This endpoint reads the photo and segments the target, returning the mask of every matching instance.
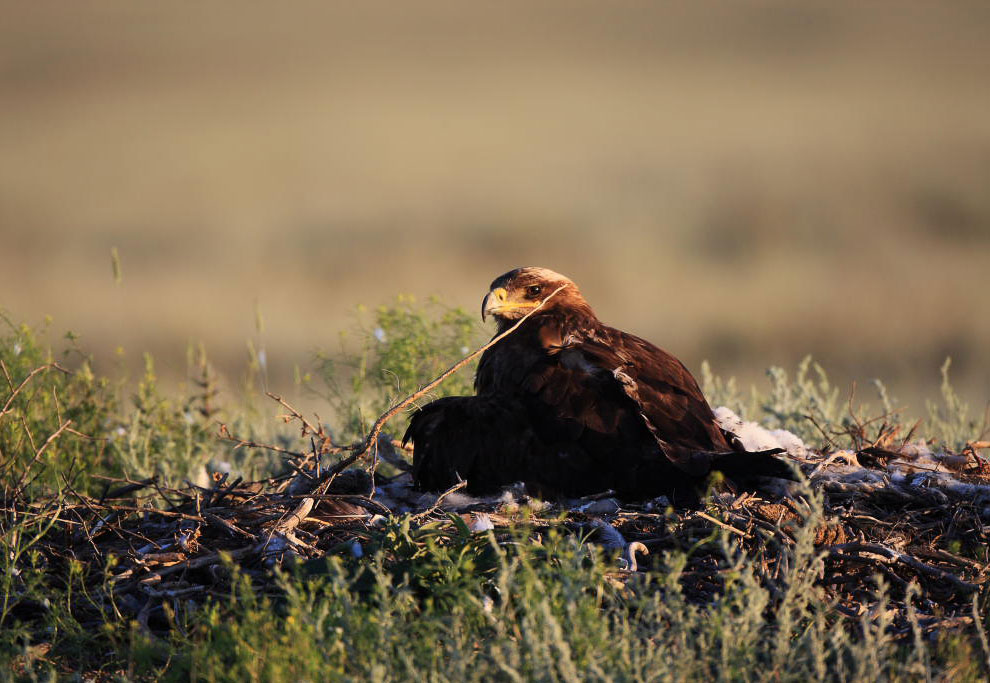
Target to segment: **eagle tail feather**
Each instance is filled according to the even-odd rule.
[[[748,452],[732,452],[716,456],[712,462],[711,468],[722,473],[731,480],[742,483],[753,477],[773,477],[792,480],[797,479],[791,464],[787,461],[773,456],[785,452],[784,449],[777,448],[762,451]]]

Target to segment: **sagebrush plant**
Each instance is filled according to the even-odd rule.
[[[876,394],[873,400],[860,398],[855,406],[829,380],[827,372],[809,355],[798,364],[792,380],[784,368],[773,366],[766,371],[770,387],[764,394],[753,385],[748,393],[741,392],[734,378],[725,380],[714,373],[707,361],[702,363],[700,380],[703,392],[713,406],[725,405],[745,419],[758,421],[769,429],[785,429],[794,433],[807,443],[821,446],[854,447],[847,433],[859,424],[880,418],[890,426],[903,428],[900,433],[907,433],[914,420],[897,410],[897,401],[890,396],[883,382],[877,378],[873,383]],[[979,417],[971,415],[969,405],[957,395],[948,376],[952,360],[947,358],[941,368],[941,401],[927,400],[927,417],[922,436],[956,452],[990,432],[990,411]],[[823,430],[829,434],[826,440]]]
[[[336,427],[342,439],[362,438],[378,415],[437,376],[445,369],[477,347],[489,336],[472,315],[460,308],[448,308],[434,298],[421,303],[413,297],[402,295],[390,304],[377,307],[373,312],[359,307],[355,329],[342,335],[340,352],[319,351],[316,355],[316,383],[310,375],[304,376],[307,386],[327,400],[334,410],[337,420]],[[427,400],[443,396],[473,393],[473,374],[477,363],[472,363],[440,385]],[[398,416],[388,427],[392,433],[401,433],[405,426],[405,416]]]
[[[333,558],[283,567],[274,588],[259,594],[251,576],[231,566],[231,595],[205,604],[165,603],[168,633],[153,635],[99,595],[86,592],[78,560],[49,567],[31,545],[55,529],[50,519],[4,511],[0,525],[0,679],[51,679],[67,669],[129,679],[266,680],[822,680],[982,680],[987,672],[968,632],[929,643],[915,620],[912,642],[896,640],[888,628],[884,584],[877,579],[875,607],[850,628],[815,588],[823,562],[812,541],[823,514],[820,496],[805,485],[799,496],[801,513],[789,530],[795,543],[771,548],[785,558],[779,575],[763,577],[760,557],[748,554],[728,532],[718,531],[699,543],[718,550],[724,589],[716,601],[700,604],[684,593],[680,577],[697,546],[654,555],[647,571],[619,576],[615,556],[577,535],[550,531],[536,537],[522,526],[501,539],[492,532],[472,532],[458,516],[420,526],[407,516],[389,517],[361,537],[361,556],[347,543]],[[160,477],[178,483],[212,469],[234,469],[246,474],[276,472],[279,461],[247,449],[236,450],[216,438],[216,421],[223,419],[237,433],[290,444],[277,422],[231,397],[220,401],[207,378],[199,391],[164,396],[150,356],[134,393],[127,395],[124,383],[97,376],[71,337],[66,345],[76,370],[70,375],[50,367],[29,383],[0,418],[0,483],[6,495],[23,484],[28,496],[58,508],[74,503],[73,490],[98,495],[107,484],[99,476]],[[356,351],[320,355],[315,368],[337,413],[329,417],[336,432],[355,439],[384,408],[411,392],[480,344],[489,335],[464,311],[402,298],[361,318]],[[705,366],[702,383],[713,404],[729,406],[748,419],[791,430],[815,444],[820,434],[808,416],[836,434],[843,430],[843,405],[823,370],[808,359],[800,364],[792,381],[782,369],[771,369],[769,391],[740,391],[733,380],[722,381]],[[60,360],[31,328],[5,320],[0,356],[15,387],[38,367]],[[952,446],[975,438],[980,430],[951,389],[946,366],[942,402],[934,407],[925,433]],[[82,601],[104,611],[104,626],[78,623],[72,607]],[[441,386],[437,394],[472,393],[470,367]],[[78,434],[65,432],[37,457],[38,446],[69,418]],[[190,353],[197,377],[208,377],[206,352]],[[10,394],[6,377],[0,379],[0,408]],[[980,604],[975,615],[986,621],[987,604]]]
[[[77,435],[105,435],[119,411],[116,389],[108,379],[94,376],[87,357],[75,346],[73,335],[66,335],[67,347],[58,358],[40,339],[47,331],[36,332],[27,325],[13,323],[5,316],[0,316],[0,360],[5,371],[0,379],[0,410],[8,403],[6,415],[0,420],[0,475],[7,481],[17,482],[26,471],[28,476],[23,482],[30,490],[49,491],[64,485],[57,474],[94,470],[118,474],[117,464],[101,438],[88,439]],[[48,438],[64,425],[71,430],[47,446],[33,466],[29,465]],[[55,367],[56,362],[71,360],[72,355],[82,358],[73,374]],[[14,390],[40,368],[40,372],[14,395]]]
[[[952,358],[947,358],[941,367],[941,403],[930,400],[926,402],[928,413],[928,423],[931,431],[948,447],[958,450],[967,443],[990,432],[990,405],[984,414],[981,422],[970,416],[970,406],[958,396],[951,383],[949,373]]]

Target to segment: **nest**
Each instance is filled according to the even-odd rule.
[[[77,621],[92,628],[111,618],[132,617],[148,632],[168,629],[167,612],[231,593],[231,565],[237,565],[258,590],[275,589],[275,567],[286,562],[316,560],[344,552],[361,558],[363,541],[374,538],[378,525],[395,515],[409,515],[409,527],[441,522],[515,542],[521,526],[537,536],[552,525],[615,551],[619,565],[608,578],[621,585],[648,569],[662,569],[662,556],[671,551],[689,551],[678,578],[685,595],[701,604],[719,598],[735,570],[727,555],[743,552],[761,584],[779,600],[792,548],[809,544],[817,554],[815,585],[836,614],[855,622],[884,610],[894,630],[907,634],[915,624],[931,632],[971,624],[981,629],[975,605],[990,566],[990,464],[977,453],[990,443],[973,443],[960,453],[934,452],[923,443],[895,442],[895,430],[882,425],[876,438],[868,442],[862,422],[851,436],[854,449],[817,452],[801,448],[789,454],[805,480],[796,484],[774,480],[758,493],[723,490],[708,497],[704,510],[673,510],[664,499],[626,506],[607,494],[575,501],[535,502],[517,488],[492,499],[466,498],[456,487],[438,496],[412,489],[406,460],[382,431],[387,422],[521,324],[525,318],[378,418],[364,441],[345,446],[336,445],[322,425],[313,425],[279,396],[269,395],[285,409],[284,420],[299,424],[306,452],[239,439],[221,425],[220,438],[238,447],[265,448],[286,458],[287,474],[255,483],[219,475],[210,486],[168,486],[156,479],[111,481],[98,499],[73,491],[57,499],[28,500],[22,492],[28,473],[4,497],[7,529],[24,519],[38,520],[44,529],[32,546],[54,583],[79,574],[89,601],[74,601]],[[26,590],[14,597],[13,614],[25,622],[35,619],[44,606],[35,604]],[[401,473],[386,479],[377,472],[382,459]],[[70,424],[66,421],[40,448],[31,463]],[[878,575],[889,588],[886,600],[878,600]]]
[[[236,563],[261,591],[273,585],[276,565],[340,554],[363,555],[362,545],[390,515],[409,514],[411,525],[463,521],[472,531],[517,539],[520,526],[538,535],[551,526],[579,534],[616,552],[618,565],[610,577],[621,584],[643,571],[660,568],[665,553],[692,548],[679,580],[685,594],[701,604],[722,594],[730,568],[720,537],[746,553],[762,584],[776,596],[789,552],[812,524],[814,549],[821,557],[816,585],[838,614],[853,621],[870,616],[884,603],[896,630],[908,634],[910,612],[928,632],[974,623],[974,599],[987,579],[990,511],[990,464],[977,453],[978,443],[961,453],[935,453],[920,444],[867,445],[856,451],[809,452],[791,458],[808,478],[802,485],[773,479],[760,493],[723,490],[709,495],[703,510],[672,510],[664,499],[626,506],[608,495],[548,503],[530,499],[519,486],[488,500],[464,496],[456,487],[438,496],[413,490],[407,471],[388,478],[376,475],[376,464],[385,459],[401,472],[407,461],[378,427],[365,443],[336,447],[322,427],[316,427],[276,396],[289,412],[286,419],[299,421],[311,449],[304,454],[237,439],[221,428],[221,437],[239,446],[267,447],[286,456],[288,474],[256,483],[217,474],[211,486],[168,487],[156,479],[112,481],[98,499],[73,492],[74,501],[8,501],[7,517],[45,517],[52,525],[36,546],[53,575],[64,575],[68,563],[81,563],[91,602],[77,604],[79,622],[94,625],[114,614],[133,618],[152,631],[166,628],[165,609],[229,595],[231,565]],[[13,611],[27,621],[38,606],[25,599]],[[888,601],[877,601],[877,576],[888,585]]]

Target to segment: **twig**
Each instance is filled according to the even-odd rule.
[[[496,336],[483,346],[454,364],[433,380],[389,409],[377,419],[365,440],[358,457],[364,456],[377,442],[378,437],[385,424],[394,416],[439,385],[448,377],[459,370],[500,341],[511,334],[540,309],[553,297],[570,285],[565,284],[557,288],[511,327],[504,332]]]
[[[978,600],[979,596],[974,594],[972,600],[972,616],[976,629],[983,654],[985,659],[986,671],[987,675],[990,675],[990,643],[987,636],[979,610]]]
[[[302,522],[314,507],[315,502],[312,497],[305,497],[299,504],[284,520],[277,525],[275,531],[283,534],[293,529]]]
[[[107,500],[123,497],[129,494],[147,487],[155,481],[156,477],[152,477],[140,481],[129,483],[111,490],[107,490],[101,497],[99,503],[102,503]]]
[[[243,480],[243,477],[239,476],[231,484],[217,493],[212,501],[213,506],[219,504],[222,499],[232,492],[235,488],[239,486]]]
[[[101,506],[116,513],[125,512],[135,512],[187,520],[201,523],[206,521],[201,517],[171,510],[165,510],[157,508],[143,507],[105,503]],[[79,506],[68,506],[67,509],[85,507],[88,509],[93,509],[87,503]]]
[[[256,549],[250,545],[236,550],[214,552],[194,558],[185,561],[153,572],[147,576],[140,579],[138,582],[146,585],[160,580],[164,577],[183,570],[190,569],[195,569],[206,565],[220,562],[222,558],[221,553],[225,554],[232,559],[238,559],[250,553]]]
[[[66,430],[72,422],[70,419],[62,424],[56,431],[52,433],[35,453],[32,459],[28,464],[18,481],[14,489],[15,496],[19,496],[22,488],[29,472],[40,458],[43,453],[52,442],[60,436],[62,432]]]
[[[49,369],[55,369],[67,375],[71,374],[69,371],[63,368],[56,363],[51,363],[38,367],[31,371],[28,375],[17,387],[13,389],[12,393],[0,411],[0,418],[9,411],[11,405],[18,394],[30,381],[33,377],[42,372]],[[12,384],[10,376],[5,365],[1,359],[0,364],[7,379],[9,384]]]
[[[233,536],[241,535],[255,541],[255,536],[217,515],[207,512],[203,512],[202,515],[207,522],[225,530]]]
[[[439,495],[431,507],[423,511],[412,516],[412,520],[417,521],[426,517],[433,513],[438,509],[439,509],[445,499],[453,493],[467,486],[468,482],[464,480],[462,480],[450,488]]]
[[[751,538],[750,534],[715,518],[701,511],[697,511],[695,515],[711,522],[726,530],[739,535],[745,538]]]
[[[397,449],[403,450],[407,452],[413,452],[413,447],[407,444],[403,444],[402,440],[396,439],[392,439],[391,442],[392,446]],[[990,443],[987,443],[986,446],[981,446],[984,447],[990,447]],[[974,447],[981,447],[976,445],[974,443]]]
[[[825,438],[827,446],[832,449],[837,449],[838,445],[837,444],[826,431],[811,414],[806,414],[802,416],[811,422],[812,424],[821,434]]]
[[[265,444],[249,440],[245,440],[237,438],[230,434],[226,424],[220,423],[218,438],[235,444],[234,447],[235,450],[242,447],[260,448],[280,453],[291,457],[302,458],[306,457],[306,454],[296,451],[292,451],[275,445]]]
[[[15,389],[12,378],[3,360],[0,358],[0,369],[3,373],[9,387],[12,392]]]
[[[951,573],[923,562],[910,555],[879,544],[869,543],[848,543],[829,547],[828,551],[830,555],[839,559],[864,559],[846,554],[846,551],[854,553],[868,553],[878,556],[880,560],[887,563],[900,562],[925,575],[950,583],[958,590],[965,593],[973,593],[979,590],[979,585],[964,581]]]
[[[282,397],[271,392],[266,391],[266,395],[273,399],[289,411],[290,416],[280,416],[287,422],[293,418],[299,420],[303,425],[303,437],[310,433],[320,437],[325,440],[327,439],[322,426],[318,428],[313,426],[302,414],[285,401]]]

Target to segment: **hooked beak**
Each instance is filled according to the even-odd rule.
[[[492,290],[484,297],[482,304],[482,318],[483,322],[487,320],[487,315],[494,314],[505,305],[507,297],[507,291],[503,288],[499,287]]]

